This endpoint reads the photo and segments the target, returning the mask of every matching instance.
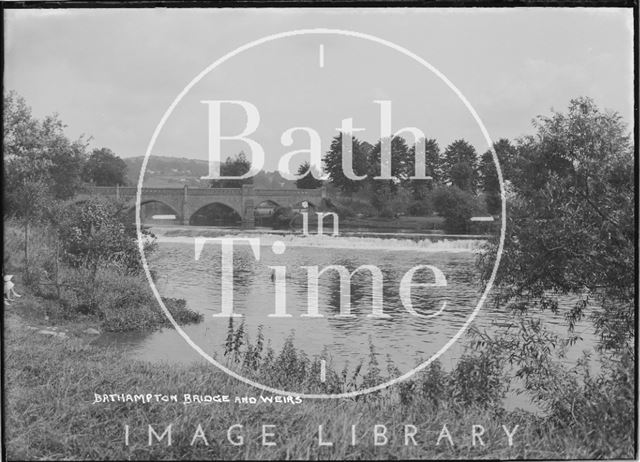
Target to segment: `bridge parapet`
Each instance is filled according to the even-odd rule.
[[[215,196],[219,195],[230,196],[234,196],[242,193],[242,188],[188,188],[188,195],[203,196]]]
[[[326,187],[311,190],[297,189],[282,189],[278,190],[264,189],[255,189],[251,184],[238,188],[190,188],[186,186],[179,188],[168,188],[142,187],[142,203],[154,201],[163,203],[174,210],[179,221],[188,225],[193,214],[203,207],[213,203],[219,203],[229,206],[239,214],[245,227],[254,227],[254,207],[263,202],[269,200],[283,206],[292,206],[305,200],[318,205],[321,200],[326,197]],[[137,187],[103,186],[85,186],[80,190],[80,195],[91,195],[104,196],[122,200],[132,203],[137,194]]]

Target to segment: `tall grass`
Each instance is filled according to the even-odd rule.
[[[147,330],[170,324],[158,306],[144,275],[125,271],[117,263],[105,262],[90,270],[84,267],[72,267],[63,263],[56,241],[56,233],[46,226],[32,226],[29,238],[29,266],[26,268],[24,254],[24,235],[13,220],[7,220],[5,224],[5,271],[15,272],[20,286],[34,297],[48,300],[46,314],[54,321],[58,319],[70,320],[80,315],[92,315],[105,331]],[[177,321],[182,324],[202,321],[202,315],[188,308],[184,300],[172,299],[164,299],[166,305]]]
[[[476,376],[463,374],[475,360],[470,357],[463,367],[447,373],[436,364],[415,380],[363,399],[321,400],[304,400],[299,404],[270,403],[244,404],[233,402],[234,397],[266,395],[203,364],[179,366],[135,361],[114,350],[96,348],[76,338],[64,340],[34,336],[18,323],[10,322],[5,355],[7,459],[138,459],[142,460],[193,459],[390,459],[405,458],[448,459],[489,458],[494,459],[628,458],[634,456],[633,429],[619,432],[617,426],[605,417],[576,411],[576,421],[540,417],[520,411],[508,412],[494,402],[477,395],[462,397],[459,393],[469,387],[455,383],[462,378],[472,382]],[[290,388],[315,375],[314,359],[308,360],[289,343],[281,350],[268,355],[258,363],[278,370],[277,376],[282,386]],[[230,394],[232,402],[213,404],[153,403],[93,403],[94,393],[150,393],[177,394],[181,399],[183,394]],[[173,444],[167,447],[166,441],[148,446],[148,424],[160,433],[171,423]],[[243,446],[233,446],[226,439],[227,428],[235,424],[242,424]],[[375,446],[373,437],[374,425],[386,425],[389,439],[386,445]],[[275,446],[262,446],[262,425],[273,425]],[[474,445],[471,436],[471,425],[483,425],[485,445]],[[416,446],[404,444],[404,425],[417,426]],[[227,356],[228,361],[245,365],[250,351],[244,343],[244,352],[234,359],[231,352]],[[200,441],[190,445],[198,424],[204,429],[209,446]],[[451,434],[454,447],[446,439],[435,444],[444,424]],[[501,425],[511,430],[519,425],[510,447]],[[319,425],[323,427],[323,440],[334,442],[332,447],[319,446]],[[130,425],[130,439],[128,447],[124,442],[124,425]],[[357,445],[351,446],[351,426],[356,425]],[[342,374],[330,370],[327,375],[339,381]],[[248,370],[255,367],[249,360],[244,367]]]

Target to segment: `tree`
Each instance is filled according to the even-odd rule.
[[[477,155],[475,148],[464,140],[460,139],[453,142],[445,149],[441,166],[442,170],[442,181],[449,182],[453,185],[463,190],[470,191],[475,193],[478,184]]]
[[[342,192],[349,193],[353,193],[359,191],[363,186],[363,181],[350,179],[344,174],[343,167],[342,142],[343,133],[341,133],[333,138],[330,149],[325,155],[323,159],[324,167],[330,178],[330,182],[339,188]],[[359,176],[366,175],[368,171],[368,162],[370,146],[368,143],[361,142],[352,136],[353,172]]]
[[[240,176],[250,171],[251,163],[247,158],[244,152],[242,151],[234,158],[229,157],[220,165],[220,172],[221,176]],[[253,183],[253,178],[223,180],[212,180],[209,187],[216,188],[241,188],[243,184],[249,184]]]
[[[463,233],[467,231],[469,225],[469,221],[475,210],[475,196],[468,191],[463,190],[455,186],[444,186],[434,190],[433,202],[436,212],[444,218],[444,228],[447,233]]]
[[[106,186],[127,185],[127,180],[126,176],[127,172],[127,166],[125,162],[108,148],[101,148],[93,151],[86,164],[83,172],[83,176],[86,181],[93,183],[98,186]]]
[[[316,189],[322,186],[323,182],[314,177],[312,173],[310,163],[307,161],[299,166],[297,173],[298,175],[302,175],[306,172],[308,172],[305,176],[301,178],[296,181],[296,187],[300,189]]]
[[[481,189],[484,193],[488,212],[491,214],[498,214],[501,210],[501,194],[499,178],[496,167],[494,163],[492,153],[488,150],[481,157],[479,168]],[[517,153],[515,148],[508,139],[504,138],[493,144],[494,150],[498,158],[503,178],[505,180],[511,179],[513,167]]]
[[[382,141],[378,141],[370,153],[369,168],[367,181],[371,197],[371,204],[381,213],[395,196],[400,188],[400,183],[405,177],[408,152],[408,147],[404,139],[400,137],[393,137],[390,142],[391,146],[391,163],[390,168],[392,179],[386,180],[373,178],[382,174],[382,158],[381,153]]]
[[[500,187],[498,175],[493,160],[492,151],[487,151],[482,155],[479,167],[481,179],[481,188],[485,195],[485,200],[488,212],[493,215],[500,212],[501,204]]]
[[[635,334],[635,312],[634,305],[636,274],[634,268],[634,164],[632,143],[625,125],[617,113],[602,112],[589,97],[571,100],[567,114],[555,112],[550,116],[539,116],[535,122],[536,134],[519,140],[511,174],[514,197],[508,201],[507,222],[509,237],[506,241],[494,287],[498,292],[497,303],[524,313],[534,310],[561,311],[558,296],[570,294],[576,297],[575,305],[564,310],[570,333],[575,323],[589,311],[600,336],[600,348],[610,352],[624,351],[631,355]],[[495,239],[488,246],[481,265],[485,282],[492,270],[497,247]],[[566,341],[575,341],[574,333]]]
[[[4,200],[5,214],[16,216],[24,224],[25,238],[25,264],[27,276],[29,272],[29,228],[31,224],[46,219],[56,200],[65,199],[73,195],[81,182],[80,174],[85,158],[86,145],[82,137],[72,142],[64,134],[64,125],[56,115],[48,116],[41,121],[32,116],[31,109],[23,98],[12,91],[4,95],[4,136],[3,140],[4,160]]]
[[[415,145],[408,151],[406,170],[408,176],[405,180],[406,187],[411,190],[414,201],[422,201],[426,199],[429,193],[433,189],[435,185],[440,183],[442,178],[442,172],[439,145],[435,139],[424,140],[425,146],[425,154],[426,174],[433,178],[430,180],[408,180],[408,177],[415,175]]]
[[[56,114],[46,117],[42,120],[35,119],[32,115],[31,110],[24,99],[12,90],[4,96],[4,133],[3,144],[5,164],[5,191],[15,191],[16,184],[25,182],[25,175],[29,177],[29,181],[39,181],[46,185],[49,194],[58,199],[67,199],[74,194],[81,183],[81,171],[85,158],[86,143],[82,137],[75,141],[70,141],[64,134],[65,125],[61,122]],[[11,201],[4,201],[10,213],[14,213],[16,204]]]

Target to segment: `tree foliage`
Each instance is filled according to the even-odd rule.
[[[29,229],[32,224],[49,219],[55,215],[56,201],[69,198],[74,194],[81,183],[81,171],[85,156],[86,144],[82,138],[72,142],[64,134],[64,126],[57,115],[48,116],[41,120],[34,118],[30,108],[22,97],[12,91],[4,95],[4,126],[3,148],[4,152],[4,185],[3,192],[4,214],[20,218],[24,227],[24,249],[25,275],[29,278],[31,269],[29,263]]]
[[[475,210],[475,197],[471,192],[463,190],[455,186],[444,186],[435,190],[433,198],[434,209],[444,218],[444,228],[446,232],[453,233],[463,233],[468,230],[469,222]]]
[[[488,212],[491,214],[499,214],[501,209],[501,200],[500,183],[497,170],[495,165],[491,151],[487,150],[481,157],[479,167],[480,183],[481,189],[484,193]],[[503,179],[512,178],[511,168],[516,154],[516,150],[509,140],[504,138],[493,144],[493,147],[500,163]]]
[[[94,198],[84,202],[65,208],[60,221],[59,232],[64,256],[67,263],[74,267],[82,267],[95,271],[101,265],[109,264],[119,266],[124,273],[139,273],[142,269],[139,254],[135,224],[128,218],[123,208],[115,202],[101,198]],[[152,251],[154,247],[154,236],[147,230],[143,228],[145,251]]]
[[[94,149],[83,169],[83,176],[86,182],[90,182],[98,186],[114,186],[118,185],[122,186],[127,184],[127,166],[125,162],[108,148]]]
[[[343,167],[342,140],[343,134],[341,133],[333,138],[330,148],[323,158],[324,167],[329,176],[331,183],[338,187],[342,192],[349,193],[353,193],[359,191],[363,186],[363,181],[354,180],[349,178],[344,174]],[[368,161],[370,149],[368,144],[361,142],[353,136],[352,139],[353,171],[357,176],[366,175],[369,169]]]
[[[508,201],[507,226],[509,232],[495,283],[499,291],[498,302],[521,312],[532,310],[561,310],[557,296],[569,294],[577,296],[576,305],[564,312],[571,332],[576,322],[586,315],[590,315],[601,338],[601,348],[609,350],[627,349],[633,344],[635,319],[634,300],[635,292],[633,147],[625,125],[617,113],[602,112],[590,98],[573,99],[566,113],[553,112],[551,116],[539,116],[535,123],[537,134],[520,139],[517,146],[517,156],[511,167],[513,198]],[[497,246],[494,240],[482,261],[485,281],[491,271]]]
[[[29,219],[43,215],[47,203],[56,199],[67,199],[73,195],[81,183],[81,170],[86,156],[85,152],[86,144],[83,138],[73,141],[69,140],[64,133],[65,126],[56,115],[47,116],[42,121],[34,118],[30,108],[22,97],[12,91],[4,95],[4,136],[3,140],[4,158],[4,199],[5,213]]]
[[[441,165],[442,171],[442,180],[446,183],[450,182],[454,186],[466,191],[470,191],[475,193],[478,185],[477,154],[475,148],[465,140],[459,139],[452,143],[445,149]]]
[[[242,150],[236,157],[227,157],[224,163],[221,164],[220,171],[221,176],[241,176],[251,170],[251,163]],[[243,184],[252,184],[254,178],[244,178],[246,179],[212,180],[209,187],[216,188],[241,188]]]
[[[435,139],[424,139],[425,147],[425,154],[426,174],[433,178],[430,180],[405,180],[406,187],[410,190],[415,201],[423,201],[429,196],[435,185],[441,182],[442,177],[442,173],[440,147]],[[414,144],[410,149],[408,153],[406,170],[409,176],[415,175],[415,152],[416,148]]]
[[[296,181],[296,187],[300,189],[316,189],[322,186],[323,182],[314,177],[312,171],[309,169],[311,168],[310,163],[307,161],[300,165],[297,171],[297,175],[301,175],[307,172],[305,176],[301,178]]]

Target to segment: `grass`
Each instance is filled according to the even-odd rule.
[[[286,403],[261,404],[233,403],[234,397],[261,396],[260,391],[237,381],[205,364],[179,365],[160,365],[132,360],[119,351],[93,346],[80,334],[61,339],[34,335],[18,315],[10,311],[5,317],[5,419],[7,459],[131,459],[142,460],[209,459],[387,459],[410,458],[433,459],[506,459],[630,457],[634,451],[630,441],[605,438],[610,447],[603,446],[603,437],[612,436],[596,422],[566,425],[520,411],[509,413],[499,406],[476,403],[461,404],[446,393],[439,400],[428,374],[415,383],[361,399],[323,400],[304,400],[298,404]],[[152,393],[175,394],[180,398],[178,403],[142,403],[118,402],[93,404],[95,393]],[[230,394],[231,403],[183,405],[181,396],[185,394]],[[148,424],[159,434],[172,424],[172,446],[167,446],[165,441],[148,446]],[[226,438],[228,427],[243,424],[244,445],[234,447]],[[386,445],[374,446],[375,425],[386,425],[389,439]],[[262,425],[273,425],[275,446],[262,446]],[[404,424],[417,426],[416,446],[404,444]],[[473,445],[471,434],[473,424],[483,426],[485,446]],[[293,367],[283,350],[272,358],[271,367]],[[202,426],[209,444],[190,444],[198,425]],[[453,448],[445,438],[436,446],[437,438],[445,423],[454,443]],[[502,425],[511,430],[518,424],[513,446],[509,446]],[[323,441],[333,441],[332,447],[318,446],[319,425],[323,427]],[[356,425],[357,445],[351,446],[351,425]],[[129,446],[124,445],[124,425],[130,428]],[[426,399],[425,391],[435,399]]]
[[[103,330],[115,332],[149,330],[171,326],[154,297],[144,275],[125,271],[121,266],[108,262],[99,265],[95,271],[86,267],[74,268],[64,263],[55,253],[55,233],[45,227],[32,227],[30,239],[30,269],[26,271],[23,254],[24,238],[16,224],[5,220],[5,251],[9,258],[5,258],[5,271],[14,273],[17,286],[26,290],[25,294],[32,297],[30,306],[37,309],[41,317],[48,316],[54,323],[65,323],[79,318]],[[163,301],[178,324],[199,323],[203,316],[187,307],[186,300],[167,298]]]
[[[68,270],[62,277],[77,289],[62,293],[61,300],[35,283],[26,286],[21,279],[20,236],[10,227],[4,241],[11,257],[9,261],[23,296],[20,301],[5,307],[4,357],[5,401],[5,447],[8,460],[65,459],[331,459],[540,459],[632,458],[635,454],[633,407],[634,368],[617,368],[606,376],[581,381],[567,379],[561,374],[551,377],[553,388],[576,398],[571,402],[556,400],[548,407],[550,414],[543,417],[520,411],[508,412],[500,405],[507,385],[501,358],[482,352],[463,357],[452,371],[446,373],[435,363],[414,380],[372,395],[342,400],[304,400],[299,403],[235,403],[234,397],[261,397],[261,391],[237,381],[205,364],[174,365],[139,362],[116,350],[91,345],[85,328],[99,326],[107,330],[144,330],[166,325],[166,320],[150,297],[144,280],[104,268],[91,277]],[[328,364],[325,383],[319,380],[319,357],[310,358],[295,348],[293,339],[287,340],[281,351],[274,351],[260,334],[251,344],[242,327],[229,325],[224,362],[244,375],[278,388],[330,393],[353,390],[381,382],[385,367],[378,364],[373,349],[368,366],[356,365],[355,370],[336,371]],[[94,404],[94,393],[139,393],[231,395],[231,403],[204,404],[115,402]],[[51,267],[50,244],[43,239],[33,239],[31,264],[37,268]],[[197,322],[196,315],[180,300],[166,300],[178,323]],[[162,443],[146,444],[149,424],[160,434],[172,424],[172,446]],[[243,425],[244,444],[235,446],[226,440],[227,428],[236,424]],[[262,425],[275,425],[275,446],[262,445]],[[388,444],[374,445],[375,425],[386,425]],[[416,426],[416,446],[405,444],[404,425]],[[485,445],[473,444],[472,425],[483,425]],[[36,334],[38,326],[66,332],[66,339]],[[190,444],[198,425],[202,426],[209,444]],[[502,425],[511,431],[518,424],[513,446],[509,446]],[[451,446],[446,439],[436,444],[445,424],[455,445]],[[323,441],[333,441],[333,446],[319,446],[319,425],[323,427]],[[130,427],[130,445],[124,445],[125,424]],[[357,445],[351,445],[351,426],[356,425]],[[396,375],[392,364],[388,363],[385,374]],[[546,393],[547,399],[554,401],[554,393]],[[550,382],[539,383],[543,390]]]

